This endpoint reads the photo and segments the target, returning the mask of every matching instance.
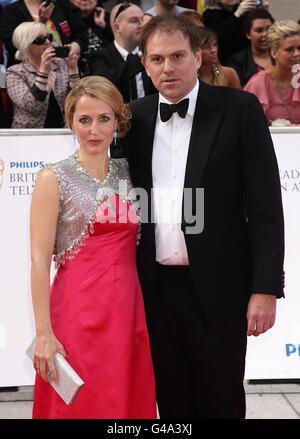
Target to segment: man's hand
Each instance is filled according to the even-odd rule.
[[[253,293],[250,298],[248,306],[247,315],[248,324],[247,333],[248,336],[255,335],[253,336],[258,336],[263,333],[270,329],[275,323],[276,311],[276,296],[267,294]]]

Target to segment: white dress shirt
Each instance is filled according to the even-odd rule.
[[[189,98],[189,105],[186,117],[183,119],[175,112],[167,122],[162,122],[160,118],[160,112],[158,111],[153,147],[152,165],[153,185],[153,199],[155,230],[156,252],[156,261],[164,265],[189,265],[187,250],[184,235],[181,229],[183,192],[187,157],[193,121],[199,86],[198,80],[195,86],[192,90],[185,98]],[[170,104],[163,96],[159,95],[159,104],[162,102]]]
[[[145,96],[145,93],[143,83],[142,74],[141,72],[135,75],[135,76],[137,88],[137,92],[138,98],[140,98]],[[116,48],[126,62],[127,57],[129,53],[127,50],[123,48],[114,40],[114,43]],[[139,48],[138,46],[130,53],[134,54],[138,54],[139,52]]]

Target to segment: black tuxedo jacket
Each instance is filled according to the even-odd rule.
[[[199,234],[187,234],[184,220],[181,227],[184,232],[193,280],[205,314],[212,324],[221,329],[232,329],[246,325],[247,306],[251,292],[273,294],[279,297],[283,296],[284,227],[280,183],[277,163],[270,134],[262,108],[255,96],[239,90],[222,87],[212,87],[200,82],[188,153],[185,176],[185,188],[204,188],[204,231]],[[135,101],[131,104],[133,119],[125,144],[133,185],[145,189],[150,196],[152,184],[152,149],[158,105],[158,94]],[[151,298],[154,293],[155,263],[155,246],[154,223],[142,224],[142,235],[138,252],[138,263],[142,288],[145,300],[146,310],[151,308]]]
[[[94,54],[94,55],[90,62],[90,74],[103,76],[105,77],[115,84],[121,93],[125,102],[130,102],[130,79],[138,73],[142,72],[142,76],[145,95],[153,94],[157,92],[151,81],[147,75],[138,55],[135,56],[125,61],[116,48],[114,42],[111,42],[108,46]]]

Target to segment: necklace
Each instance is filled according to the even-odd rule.
[[[106,183],[110,176],[112,172],[113,167],[112,166],[112,162],[110,158],[108,158],[106,174],[104,179],[100,179],[96,177],[94,177],[82,163],[79,157],[79,151],[77,150],[74,155],[75,160],[77,164],[77,170],[82,173],[86,175],[94,181],[103,185]]]

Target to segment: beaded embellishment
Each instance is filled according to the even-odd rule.
[[[68,158],[62,161],[52,164],[45,165],[45,168],[51,169],[57,177],[59,194],[59,214],[57,224],[56,239],[53,259],[57,268],[68,259],[72,259],[80,250],[85,243],[89,233],[93,233],[94,229],[93,226],[96,220],[96,212],[99,205],[107,201],[109,195],[119,195],[123,203],[127,202],[132,205],[136,213],[138,220],[137,246],[139,242],[141,231],[141,223],[140,210],[138,205],[137,198],[130,179],[127,160],[125,159],[109,159],[109,169],[106,178],[102,181],[90,175],[81,163],[76,152]]]

